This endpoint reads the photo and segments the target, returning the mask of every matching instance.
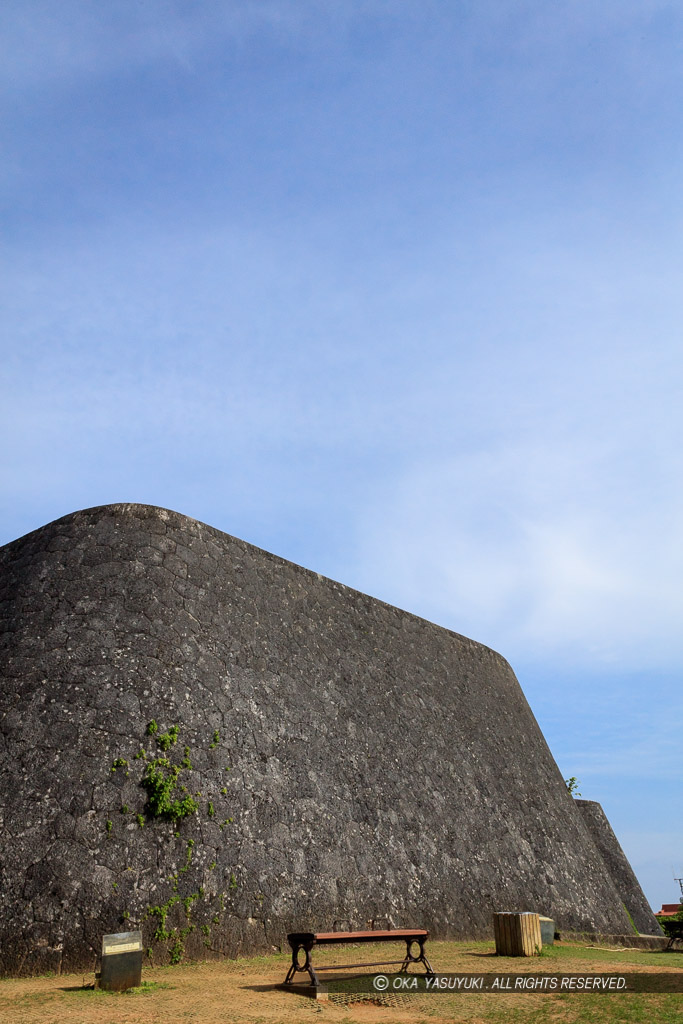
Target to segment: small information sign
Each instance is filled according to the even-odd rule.
[[[141,982],[143,949],[141,931],[126,932],[111,934],[103,936],[102,945],[102,965],[100,979],[100,988],[108,990],[116,990],[120,991],[139,986]]]

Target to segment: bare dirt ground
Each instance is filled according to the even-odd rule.
[[[491,994],[349,996],[321,1003],[300,991],[280,988],[290,959],[284,953],[267,957],[144,969],[145,990],[127,994],[102,993],[92,990],[93,977],[74,975],[0,981],[0,1023],[5,1024],[200,1024],[294,1024],[317,1021],[332,1024],[440,1024],[541,1021],[551,1024],[600,1021],[660,1021],[670,1024],[683,1021],[683,996]],[[683,972],[683,954],[654,954],[631,950],[620,952],[561,945],[548,957],[521,959],[494,957],[492,943],[429,943],[428,950],[433,967],[440,972],[569,972],[586,973],[594,971]],[[343,962],[363,962],[370,949],[345,947]],[[340,951],[321,950],[316,959],[321,964],[339,961]],[[386,947],[376,947],[376,959],[386,956]]]

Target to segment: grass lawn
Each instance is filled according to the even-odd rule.
[[[380,994],[333,996],[329,1002],[316,1001],[300,991],[283,990],[281,986],[291,956],[284,953],[247,959],[144,968],[142,989],[126,994],[93,992],[92,975],[0,980],[0,1024],[180,1024],[296,1024],[315,1021],[326,1024],[526,1024],[683,1024],[683,994],[517,993]],[[440,973],[492,974],[513,973],[683,973],[683,953],[641,952],[633,949],[621,952],[568,944],[545,948],[542,957],[506,958],[495,956],[493,942],[432,942],[426,946],[433,968]],[[384,959],[387,945],[316,950],[316,961],[319,965]]]

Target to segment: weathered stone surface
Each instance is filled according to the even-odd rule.
[[[600,804],[594,801],[577,799],[576,804],[593,841],[596,846],[622,900],[640,934],[661,936],[662,932],[636,877],[621,847]]]
[[[5,973],[92,968],[102,934],[141,926],[156,959],[185,947],[191,956],[244,952],[277,946],[289,930],[330,930],[339,919],[357,928],[374,919],[400,926],[424,926],[440,937],[490,935],[492,910],[532,910],[553,917],[559,928],[624,934],[629,926],[618,891],[599,857],[507,661],[484,646],[320,576],[176,513],[140,505],[113,505],[71,514],[1,549],[0,758],[2,785],[0,968]],[[194,768],[184,774],[200,808],[178,826],[148,816],[140,783],[145,761],[132,759],[143,745],[151,758],[159,753],[144,727],[154,718],[162,730],[178,723],[180,742],[168,752],[177,763],[188,743]],[[170,939],[151,941],[165,904]],[[116,758],[128,759],[128,768],[111,769]]]

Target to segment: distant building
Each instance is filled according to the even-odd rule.
[[[683,903],[679,902],[674,904],[663,904],[661,910],[657,912],[655,912],[657,917],[668,916],[673,916],[683,910]]]

